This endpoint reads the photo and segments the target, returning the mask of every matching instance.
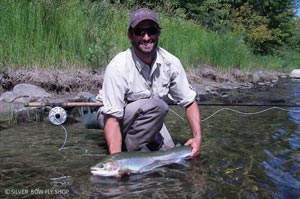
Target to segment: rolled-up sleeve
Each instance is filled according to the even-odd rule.
[[[124,109],[125,103],[126,103],[124,99],[126,88],[127,83],[122,71],[121,71],[124,67],[120,66],[124,60],[122,60],[122,56],[116,56],[109,64],[106,69],[102,88],[102,97],[103,103],[104,105],[102,109],[102,113],[111,115],[118,118],[122,118],[124,114]]]
[[[176,67],[172,67],[171,81],[170,86],[170,94],[171,96],[180,106],[185,107],[192,103],[195,99],[196,97],[196,93],[193,89],[191,85],[190,85],[186,76],[186,73],[180,61],[177,61],[175,64]]]

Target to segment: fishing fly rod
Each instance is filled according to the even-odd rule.
[[[219,106],[226,107],[230,106],[230,107],[234,106],[239,107],[239,106],[243,107],[241,106],[248,107],[300,107],[300,104],[258,104],[242,103],[198,103],[199,106]]]
[[[52,107],[52,108],[49,113],[48,117],[50,121],[52,124],[61,126],[64,130],[65,134],[65,140],[62,146],[59,150],[65,149],[65,145],[67,140],[67,131],[63,125],[62,124],[66,121],[67,117],[67,113],[65,109],[64,108],[68,107],[72,108],[73,107],[99,107],[103,106],[103,102],[64,102],[60,103],[40,102],[30,102],[23,105],[26,107]],[[216,106],[223,107],[223,108],[217,111],[210,116],[205,119],[200,120],[203,122],[209,119],[219,112],[226,109],[226,110],[230,110],[235,112],[238,113],[246,115],[252,115],[257,114],[273,109],[279,109],[283,110],[284,109],[279,107],[300,107],[300,104],[279,104],[277,103],[267,104],[233,103],[202,103],[198,102],[199,107],[200,106],[209,106],[214,107],[212,106],[218,107]],[[230,107],[235,107],[271,107],[265,110],[253,113],[244,113],[225,107]],[[183,118],[174,111],[170,109],[172,112],[183,120],[185,119]],[[93,117],[88,116],[91,118]]]
[[[59,103],[41,102],[30,102],[25,104],[25,107],[44,107],[48,106],[53,107],[84,107],[103,106],[103,103],[99,102],[65,102]]]
[[[53,107],[59,106],[57,107],[99,107],[103,106],[103,103],[101,102],[66,102],[58,103],[40,102],[30,102],[25,104],[25,107],[44,107],[48,106]],[[230,106],[236,106],[255,107],[300,107],[300,104],[281,104],[277,103],[267,104],[257,104],[249,103],[200,103],[199,101],[198,105],[201,106],[221,106],[225,107]],[[174,105],[176,104],[171,104]]]
[[[99,107],[103,106],[103,102],[64,102],[60,103],[40,102],[30,102],[25,104],[25,107],[52,107],[52,108],[49,113],[49,118],[51,122],[52,123],[56,125],[60,125],[64,123],[66,121],[67,115],[67,114],[64,108],[71,107],[69,108],[76,107]],[[221,107],[272,107],[268,109],[278,108],[277,109],[285,107],[300,107],[300,104],[285,104],[273,103],[269,104],[239,103],[202,103],[198,102],[199,107],[200,106]]]

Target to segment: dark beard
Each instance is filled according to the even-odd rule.
[[[151,51],[147,52],[143,51],[139,46],[140,42],[139,44],[136,44],[132,42],[132,46],[142,54],[146,55],[150,55],[154,53],[156,50],[158,45],[158,41],[157,43],[156,41]],[[153,42],[151,41],[153,40],[149,41],[149,42]]]

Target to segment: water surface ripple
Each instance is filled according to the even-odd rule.
[[[59,126],[55,126],[46,121],[42,123],[20,124],[10,129],[0,131],[0,186],[0,198],[126,198],[250,198],[269,198],[280,199],[300,197],[300,114],[299,106],[285,110],[272,110],[255,115],[241,115],[236,112],[224,110],[202,123],[203,143],[200,157],[189,161],[182,165],[172,165],[157,169],[151,172],[119,178],[104,178],[92,176],[89,168],[100,160],[107,152],[102,131],[85,129],[81,123],[68,123],[64,125],[68,132],[68,139],[64,150],[58,151],[62,145],[65,137],[64,130]],[[250,101],[258,101],[271,97],[281,97],[291,104],[300,104],[300,82],[284,81],[280,82],[278,87],[268,91],[251,93]],[[165,122],[177,143],[183,143],[190,138],[189,124],[170,111]],[[207,118],[222,107],[201,107],[202,119]],[[254,112],[261,111],[265,107],[230,107],[241,112]],[[172,106],[173,110],[184,118],[184,111],[180,108]]]

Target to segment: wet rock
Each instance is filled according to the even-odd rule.
[[[263,72],[264,71],[257,71],[259,72],[255,72],[252,77],[252,81],[254,84],[258,84],[263,81],[265,76]]]
[[[52,95],[48,93],[43,89],[37,86],[29,84],[19,84],[15,86],[12,91],[8,91],[3,93],[0,98],[0,101],[8,102],[9,103],[16,102],[21,103],[25,103],[31,101],[36,100],[40,98],[48,98]]]
[[[277,82],[279,78],[278,75],[275,74],[271,72],[259,71],[257,72],[255,72],[252,76],[252,83],[256,84],[260,86],[264,86],[268,82]]]
[[[290,78],[295,79],[300,79],[300,69],[295,69],[294,71],[293,69],[289,76]]]
[[[236,86],[228,84],[223,84],[225,85],[221,85],[220,88],[222,90],[231,90],[236,89],[239,87],[237,86]]]
[[[3,93],[0,97],[0,123],[2,123],[1,127],[5,124],[23,121],[40,121],[43,116],[43,112],[38,109],[32,108],[24,108],[24,104],[28,102],[33,101],[43,100],[52,96],[43,89],[37,86],[29,84],[19,84],[14,87],[12,91],[8,91]]]
[[[238,89],[245,90],[251,89],[255,86],[251,83],[243,83],[245,84],[241,84],[238,88]]]

